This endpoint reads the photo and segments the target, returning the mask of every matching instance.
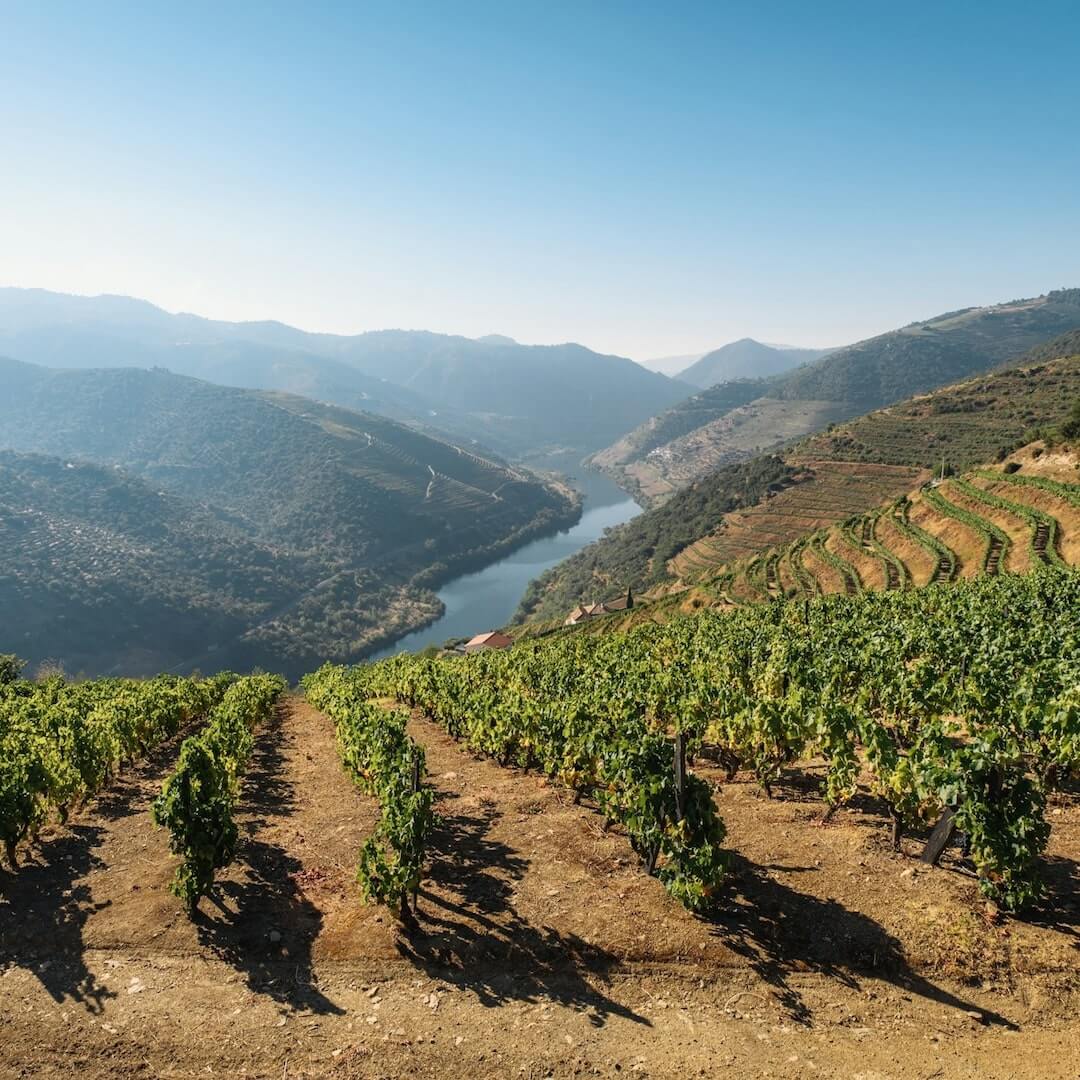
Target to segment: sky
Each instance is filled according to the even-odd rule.
[[[1072,2],[723,2],[544,0],[317,3],[64,3],[0,0],[0,283],[88,294],[121,293],[218,319],[276,319],[309,329],[348,333],[390,326],[474,335],[499,332],[529,343],[573,341],[636,359],[702,351],[743,336],[806,346],[840,345],[943,311],[1080,284],[1080,4]]]

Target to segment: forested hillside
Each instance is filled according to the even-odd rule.
[[[578,509],[566,496],[521,470],[505,466],[377,416],[324,406],[291,396],[230,389],[159,371],[119,370],[60,371],[0,360],[0,446],[62,459],[48,467],[62,477],[61,465],[89,462],[121,469],[146,483],[111,475],[109,470],[73,471],[81,486],[36,484],[25,462],[10,493],[9,518],[42,524],[3,568],[32,609],[51,562],[43,536],[80,536],[73,528],[104,528],[95,541],[74,545],[57,575],[82,582],[78,608],[96,608],[118,589],[110,604],[154,607],[173,588],[186,620],[167,640],[220,649],[219,663],[272,657],[287,668],[328,651],[344,656],[399,635],[438,614],[439,602],[429,590],[451,573],[474,568],[528,538],[571,521]],[[198,661],[198,655],[157,641],[144,616],[133,613],[112,625],[131,648],[148,648],[159,666]],[[100,671],[117,663],[118,638],[84,637],[78,644],[81,666]],[[35,660],[76,647],[59,621],[29,650],[19,638],[8,645]],[[228,598],[219,615],[200,614],[213,600],[187,571],[204,556],[202,571]],[[71,584],[51,593],[40,609],[66,616],[56,597],[74,594]],[[266,569],[267,581],[250,582],[240,570],[249,562]],[[128,507],[128,518],[109,519],[112,503]],[[16,621],[4,623],[5,634],[20,635]],[[243,643],[229,639],[232,630],[243,630]],[[100,568],[117,558],[113,573]]]
[[[584,454],[597,449],[690,393],[689,387],[623,358],[598,354],[580,345],[526,346],[496,335],[480,340],[420,331],[386,330],[349,336],[310,333],[276,322],[228,323],[186,314],[173,315],[143,301],[122,297],[80,297],[35,290],[0,288],[0,353],[25,361],[60,367],[159,367],[224,384],[297,393],[349,408],[374,411],[520,458],[566,447]]]
[[[693,577],[800,537],[906,494],[932,466],[962,469],[1003,458],[1007,452],[1038,436],[1040,429],[1061,425],[1080,396],[1080,356],[1018,368],[1009,368],[902,402],[806,439],[774,455],[762,455],[715,471],[540,577],[526,593],[519,615],[529,619],[559,619],[578,603],[616,594],[630,585],[636,590],[677,582],[684,572]]]
[[[841,349],[786,374],[761,381],[751,399],[752,385],[716,386],[653,419],[593,458],[594,462],[634,493],[648,500],[659,500],[718,466],[741,460],[836,422],[996,367],[1080,326],[1080,289],[1058,290],[1041,297],[943,314]],[[1070,352],[1065,339],[1052,350],[1058,357]]]
[[[57,458],[0,451],[0,541],[4,554],[0,569],[0,652],[13,651],[36,661],[56,657],[72,672],[114,669],[150,673],[205,650],[207,643],[237,639],[270,610],[296,597],[296,583],[309,575],[304,559],[263,547],[201,505],[158,489],[113,467],[68,462]]]

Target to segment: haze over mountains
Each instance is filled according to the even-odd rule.
[[[500,334],[477,340],[422,331],[386,330],[350,336],[310,333],[276,322],[232,323],[167,312],[144,301],[116,296],[80,297],[33,289],[0,288],[0,355],[58,367],[159,367],[228,385],[288,391],[354,409],[364,409],[444,432],[519,459],[561,449],[584,453],[600,448],[658,411],[687,396],[688,387],[624,358],[596,353],[580,345],[523,346]]]

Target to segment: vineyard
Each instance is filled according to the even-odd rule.
[[[562,634],[499,651],[441,658],[405,656],[353,668],[328,665],[303,680],[304,701],[273,676],[28,682],[0,663],[3,819],[10,864],[0,874],[0,1014],[11,1037],[0,1051],[0,1071],[59,1076],[236,1074],[286,1076],[611,1074],[682,1075],[737,1061],[789,1077],[807,1060],[843,1076],[856,1058],[883,1074],[930,1074],[945,1053],[979,1061],[982,1076],[1025,1075],[1025,1052],[1047,1055],[1066,1038],[1074,1001],[1080,723],[1080,571],[1036,555],[1044,534],[1064,556],[1070,532],[1051,509],[1074,496],[1043,475],[989,471],[962,481],[991,496],[987,513],[1029,504],[1030,544],[1002,517],[1009,546],[999,573],[967,576],[960,558],[930,587],[873,589],[885,524],[944,561],[912,506],[857,524],[758,564],[753,580],[776,601],[695,613],[623,632]],[[846,560],[853,590],[780,600],[795,565],[842,575],[831,559]],[[1029,571],[1007,572],[1019,549],[1029,553]],[[955,506],[980,497],[957,487]]]
[[[37,684],[11,678],[0,684],[0,832],[10,867],[18,869],[17,846],[40,828],[52,813],[63,823],[71,811],[109,783],[123,766],[133,762],[220,703],[234,676],[223,675],[204,681],[164,677],[144,682],[129,680],[107,680],[71,685],[58,678]]]
[[[1022,572],[1039,565],[1076,564],[1080,559],[1080,485],[1076,482],[1075,455],[1045,453],[1037,446],[1023,449],[997,467],[978,469],[907,493],[864,514],[854,515],[796,540],[710,570],[701,553],[707,540],[684,554],[687,570],[696,556],[696,572],[702,583],[729,604],[755,603],[781,596],[797,597],[875,589],[895,589],[1006,571]],[[771,581],[765,580],[768,567],[775,567]]]
[[[748,768],[766,792],[791,764],[821,757],[828,766],[820,789],[827,817],[858,794],[861,781],[889,807],[894,848],[905,830],[931,824],[944,816],[962,832],[984,895],[1008,909],[1024,909],[1041,897],[1039,862],[1048,838],[1046,796],[1080,767],[1080,573],[1047,569],[1026,576],[988,577],[964,585],[898,593],[862,593],[794,604],[750,607],[731,615],[709,613],[608,637],[574,637],[451,662],[403,656],[348,673],[328,667],[309,684],[321,701],[329,683],[348,687],[353,700],[387,696],[422,711],[474,751],[523,768],[535,768],[594,804],[609,825],[619,824],[648,871],[691,910],[708,911],[723,884],[726,862],[722,847],[725,832],[706,783],[685,771],[685,755],[712,757],[727,767],[729,778]]]

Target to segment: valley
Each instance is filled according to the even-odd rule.
[[[1080,1080],[1080,111],[1080,5],[519,3],[305,4],[12,4],[2,14],[0,255],[0,1080]]]
[[[49,659],[74,672],[146,673],[166,668],[264,665],[296,675],[323,656],[357,657],[438,617],[443,607],[433,591],[446,580],[500,558],[534,538],[568,527],[581,513],[575,493],[494,457],[490,459],[388,420],[286,395],[230,389],[159,371],[129,369],[59,370],[0,360],[7,391],[0,403],[2,442],[20,452],[0,472],[0,523],[9,552],[0,587],[9,614],[2,646],[38,663]],[[86,631],[103,617],[107,635]]]
[[[465,574],[441,587],[437,594],[445,612],[430,625],[406,636],[372,655],[373,661],[402,652],[415,652],[431,647],[440,647],[449,640],[470,638],[476,634],[509,623],[514,615],[522,595],[533,580],[589,544],[601,539],[605,532],[630,520],[642,511],[637,504],[602,476],[592,476],[584,483],[583,508],[580,520],[555,536],[534,540],[481,570]]]

